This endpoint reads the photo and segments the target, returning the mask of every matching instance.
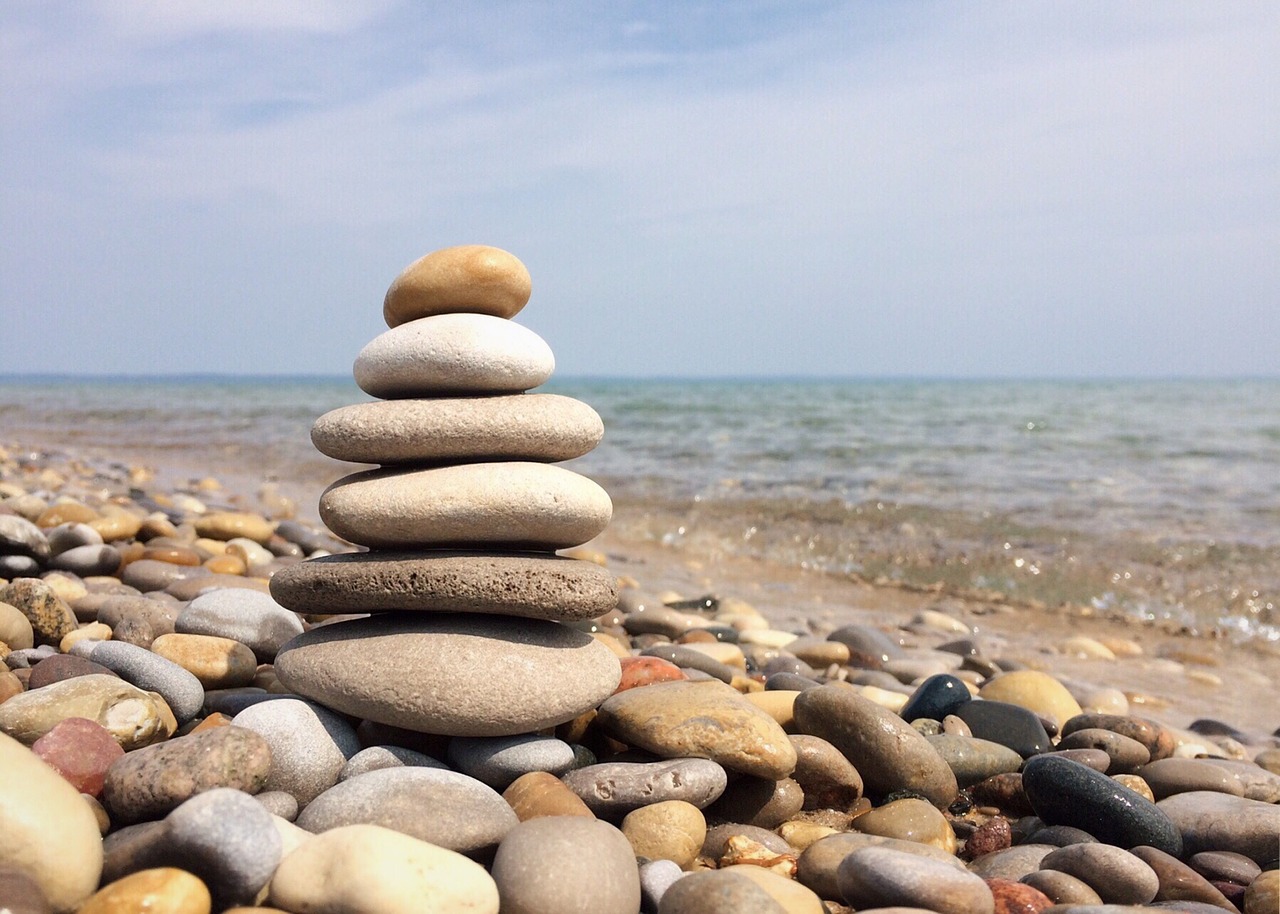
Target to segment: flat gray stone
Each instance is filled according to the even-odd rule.
[[[322,415],[312,426],[311,439],[318,450],[334,459],[371,464],[388,464],[497,459],[555,462],[569,460],[587,454],[600,442],[604,431],[600,417],[590,406],[573,398],[551,394],[524,394],[507,396],[385,400],[348,405]]]
[[[344,718],[324,707],[294,698],[283,698],[252,705],[234,716],[231,724],[255,731],[265,739],[271,750],[272,763],[269,775],[262,787],[264,791],[282,790],[294,796],[303,807],[336,783],[345,762],[361,748],[354,730]]]
[[[618,657],[587,634],[553,622],[471,614],[387,614],[322,626],[289,641],[276,658],[275,673],[288,689],[349,715],[415,731],[456,736],[500,736],[526,733],[565,722],[596,706],[615,689],[622,675]]]
[[[253,650],[260,662],[272,661],[282,644],[303,632],[303,624],[296,614],[277,603],[269,595],[249,589],[227,588],[209,592],[195,598],[178,616],[174,626],[176,632],[217,636],[241,642]]]
[[[558,776],[572,769],[576,761],[574,750],[568,743],[550,736],[525,734],[503,737],[457,737],[449,742],[448,761],[458,770],[497,790],[504,790],[517,778],[529,772],[542,771]]]
[[[320,497],[319,512],[328,529],[349,541],[377,549],[397,550],[485,544],[551,550],[581,545],[602,532],[611,518],[612,504],[604,490],[590,479],[559,466],[516,461],[465,464],[413,470],[382,469],[351,474],[330,485]]]
[[[144,690],[156,692],[164,698],[179,723],[185,723],[198,715],[203,707],[205,696],[203,686],[193,674],[179,665],[140,646],[118,641],[97,642],[87,658],[113,671],[123,679]]]
[[[403,323],[377,336],[359,352],[353,366],[357,386],[374,397],[388,399],[464,394],[517,393],[537,387],[550,378],[555,366],[552,350],[536,333],[512,321],[484,314],[451,313],[430,316]]]
[[[453,552],[416,553],[378,552],[335,554],[287,566],[271,577],[271,595],[281,604],[298,612],[333,614],[403,611],[483,613],[565,621],[591,619],[613,610],[617,600],[616,578],[608,569],[594,563],[557,556]]]
[[[497,792],[473,778],[457,772],[442,769],[415,767],[402,767],[374,770],[340,782],[312,800],[299,814],[295,824],[315,834],[346,825],[369,824],[385,827],[460,853],[475,854],[494,847],[518,822],[515,812]]]
[[[669,800],[683,800],[701,809],[707,807],[723,793],[727,785],[727,775],[723,767],[708,759],[686,758],[652,763],[607,762],[575,769],[562,776],[561,780],[598,816],[618,818],[637,808]]]
[[[944,733],[925,738],[951,768],[960,787],[967,788],[993,775],[1018,771],[1024,759],[1016,752],[1005,746],[986,740]]]
[[[941,914],[993,914],[995,906],[993,894],[982,878],[935,860],[885,847],[867,847],[854,852],[842,861],[837,870],[838,885],[843,899],[856,909],[898,906],[921,908]]]
[[[175,809],[165,820],[166,855],[172,864],[199,876],[209,888],[216,910],[239,905],[252,905],[258,893],[269,881],[282,857],[283,841],[268,811],[250,795],[231,788],[219,788],[195,796]]]
[[[1182,836],[1183,856],[1187,857],[1205,851],[1229,851],[1241,854],[1264,866],[1277,856],[1276,836],[1280,834],[1280,806],[1211,791],[1197,791],[1176,794],[1157,803],[1158,809],[1168,817]]]

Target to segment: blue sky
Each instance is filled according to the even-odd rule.
[[[530,267],[535,294],[518,320],[543,335],[565,375],[1234,376],[1278,373],[1280,350],[1280,5],[1251,2],[952,3],[797,0],[731,3],[549,2],[469,3],[266,0],[5,0],[0,18],[0,373],[346,373],[361,345],[381,331],[381,296],[402,266],[446,244],[490,243],[512,250]]]

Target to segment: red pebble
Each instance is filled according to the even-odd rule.
[[[688,678],[681,669],[670,662],[657,657],[640,656],[621,658],[622,673],[620,682],[614,694],[634,688],[662,682],[683,680]]]
[[[998,816],[993,818],[978,828],[967,840],[965,846],[965,852],[970,860],[996,851],[1005,849],[1010,847],[1012,843],[1012,835],[1009,820]]]
[[[995,900],[994,914],[1037,914],[1055,903],[1040,891],[1028,885],[998,877],[990,877],[985,880],[991,890]]]
[[[102,793],[106,771],[116,759],[124,755],[124,751],[107,730],[96,722],[83,718],[68,718],[61,721],[33,744],[32,751],[47,764],[59,772],[77,791],[97,797]]]

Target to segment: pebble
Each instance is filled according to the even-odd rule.
[[[485,314],[508,319],[513,317],[526,305],[531,293],[531,279],[523,263],[513,255],[499,248],[483,245],[464,245],[444,248],[427,254],[406,267],[391,284],[384,299],[383,316],[389,328],[432,315],[461,312]]]
[[[500,737],[457,737],[450,741],[447,759],[455,769],[499,791],[504,790],[521,775],[535,771],[543,771],[558,775],[573,768],[576,760],[572,746],[557,738],[533,734]]]
[[[0,736],[0,825],[0,866],[13,866],[30,878],[53,909],[60,912],[73,910],[97,889],[103,865],[102,840],[94,813],[75,788],[27,748],[9,736]]]
[[[857,770],[839,750],[825,739],[807,734],[793,734],[788,737],[797,755],[797,764],[792,776],[804,792],[804,809],[849,809],[862,797],[863,781]]]
[[[284,606],[306,613],[355,613],[395,611],[494,613],[532,618],[571,621],[595,618],[613,609],[618,597],[613,574],[594,563],[559,557],[468,552],[431,554],[380,552],[324,556],[283,568],[271,578],[271,595]]]
[[[258,793],[265,784],[272,765],[271,751],[266,740],[257,733],[240,726],[225,726],[193,733],[132,752],[116,761],[107,772],[103,800],[113,819],[122,823],[159,819],[194,795],[219,787],[233,788],[249,794]]]
[[[53,556],[49,562],[49,568],[71,572],[82,577],[88,577],[98,575],[112,575],[121,567],[122,555],[118,549],[110,545],[84,545],[72,548]]]
[[[647,914],[655,914],[667,889],[684,875],[680,866],[671,860],[659,859],[640,864],[639,873],[641,889],[641,910]]]
[[[1053,902],[1040,891],[1027,884],[999,878],[992,878],[985,881],[993,896],[995,914],[1036,914],[1052,906]]]
[[[0,730],[28,745],[32,744],[61,721],[73,717],[87,718],[105,727],[126,752],[167,738],[172,732],[169,726],[170,712],[159,695],[141,690],[114,675],[92,674],[59,681],[12,697],[0,706]]]
[[[390,745],[374,745],[361,750],[349,758],[339,774],[339,782],[372,771],[397,767],[415,767],[448,768],[444,763],[423,753],[405,747]]]
[[[1258,863],[1241,854],[1225,851],[1204,851],[1190,855],[1188,862],[1192,868],[1209,880],[1232,882],[1247,886],[1260,874],[1261,868]]]
[[[525,733],[568,721],[599,704],[619,684],[620,668],[616,655],[585,633],[552,622],[470,614],[409,614],[395,613],[319,627],[293,640],[277,657],[274,670],[282,683],[291,690],[353,716],[418,731],[455,736],[499,736]]]
[[[1074,749],[1091,749],[1103,751],[1108,757],[1107,773],[1125,773],[1135,771],[1150,762],[1150,753],[1146,746],[1136,740],[1111,730],[1096,728],[1086,728],[1074,731],[1061,739],[1057,745],[1059,751]]]
[[[291,823],[296,819],[299,811],[297,800],[291,795],[283,791],[265,791],[253,795],[255,800],[274,816],[279,817]]]
[[[796,767],[796,753],[785,731],[773,718],[746,700],[740,693],[717,682],[666,682],[615,694],[600,705],[596,722],[608,735],[666,758],[698,757],[711,759],[727,769],[771,780],[786,778]]]
[[[51,645],[56,647],[66,635],[77,627],[77,620],[71,609],[46,582],[35,578],[22,577],[0,587],[0,602],[12,606],[24,615],[30,624],[35,645]]]
[[[1077,762],[1049,755],[1029,759],[1023,770],[1023,787],[1036,814],[1046,823],[1068,825],[1085,830],[1103,842],[1125,848],[1148,844],[1175,856],[1181,856],[1183,843],[1178,829],[1165,811],[1113,779]]]
[[[193,599],[176,618],[174,628],[177,633],[214,636],[237,641],[247,646],[262,663],[272,661],[284,643],[303,632],[303,626],[296,614],[277,603],[269,595],[250,590],[226,588],[211,591]]]
[[[635,856],[653,860],[664,859],[673,861],[683,869],[689,867],[696,858],[706,838],[707,824],[703,812],[689,802],[676,800],[654,803],[632,811],[625,816],[619,828],[630,843]]]
[[[288,911],[357,912],[364,914],[399,914],[410,911],[464,911],[470,914],[498,914],[499,894],[493,879],[483,867],[460,854],[392,830],[373,825],[358,824],[336,828],[305,841],[282,860],[271,881],[268,902]]]
[[[1051,741],[1038,715],[1029,709],[1007,702],[986,699],[964,703],[953,712],[968,725],[974,737],[998,743],[1015,751],[1024,759],[1050,751]]]
[[[957,844],[956,837],[948,821],[938,809],[926,801],[912,798],[906,798],[887,803],[853,819],[849,828],[858,832],[926,844],[948,853],[955,853]]]
[[[603,531],[611,518],[612,504],[606,492],[591,479],[559,466],[529,462],[509,461],[465,464],[419,469],[384,469],[364,471],[344,477],[329,486],[320,498],[319,512],[326,525],[342,538],[376,549],[419,549],[445,546],[495,544],[537,549],[560,549],[584,544]]]
[[[152,559],[140,559],[127,564],[119,575],[121,581],[143,593],[163,591],[176,582],[197,578],[204,579],[210,577],[210,570],[200,566],[184,566]]]
[[[835,900],[841,898],[837,875],[840,864],[855,851],[870,847],[882,847],[929,858],[953,869],[963,871],[965,866],[957,857],[930,845],[879,836],[850,832],[843,832],[814,841],[798,857],[796,878],[822,898]]]
[[[338,783],[307,803],[297,817],[296,825],[316,834],[346,825],[369,824],[385,827],[464,854],[477,854],[495,846],[518,822],[515,812],[493,789],[471,777],[449,770],[418,767],[402,767],[375,770]]]
[[[503,798],[510,805],[520,821],[543,816],[579,816],[594,819],[594,814],[577,794],[572,791],[561,779],[547,772],[531,772],[516,779],[503,793]]]
[[[378,399],[392,399],[523,392],[545,383],[555,369],[553,352],[541,337],[526,327],[490,315],[453,313],[427,316],[391,328],[364,345],[352,366],[356,382],[363,391]]]
[[[667,888],[657,910],[657,914],[786,914],[785,909],[768,892],[740,873],[731,871],[705,871],[686,875]]]
[[[1214,905],[1229,911],[1233,910],[1233,906],[1223,894],[1206,879],[1187,864],[1163,852],[1151,847],[1139,846],[1129,852],[1152,868],[1158,878],[1158,888],[1154,901],[1196,901]]]
[[[78,909],[76,914],[124,914],[128,912],[146,912],[150,914],[210,914],[212,902],[209,890],[199,878],[183,870],[171,867],[163,867],[139,871],[115,881],[99,890]]]
[[[1280,908],[1280,870],[1272,869],[1258,876],[1250,885],[1243,896],[1244,914],[1272,914]]]
[[[837,872],[839,890],[845,902],[858,909],[892,906],[918,907],[941,914],[994,914],[994,898],[986,883],[979,877],[934,860],[884,847],[869,847],[855,851],[842,861]]]
[[[861,775],[866,791],[873,796],[882,796],[898,789],[911,789],[941,808],[945,808],[955,799],[958,792],[956,779],[950,768],[924,737],[898,716],[844,686],[826,685],[802,692],[795,700],[795,722],[800,731],[827,740],[844,754]]]
[[[107,667],[123,679],[146,691],[158,693],[165,701],[180,724],[185,723],[200,713],[204,703],[204,688],[196,677],[177,664],[145,648],[121,642],[101,641],[89,653],[89,660]]]
[[[998,675],[988,680],[979,691],[978,696],[985,700],[1001,701],[1024,707],[1043,717],[1049,718],[1060,724],[1082,713],[1079,703],[1061,682],[1049,674],[1035,670],[1017,670]]]
[[[34,636],[31,623],[27,616],[15,607],[5,602],[0,602],[0,641],[12,650],[19,650],[34,647]]]
[[[228,541],[242,537],[249,539],[260,544],[268,543],[274,531],[274,525],[259,515],[242,512],[210,512],[197,517],[194,522],[194,528],[197,536],[220,541]]]
[[[849,666],[867,669],[880,669],[887,661],[903,656],[904,652],[901,646],[882,631],[867,625],[855,623],[839,627],[827,635],[828,640],[836,641],[844,644],[850,651]]]
[[[628,656],[620,659],[621,667],[621,678],[615,693],[660,682],[681,681],[689,677],[674,664],[658,657],[648,656]]]
[[[360,748],[354,729],[344,718],[325,707],[294,698],[283,698],[251,705],[234,716],[231,724],[257,732],[268,744],[271,755],[271,768],[262,790],[282,790],[292,795],[304,807],[323,792],[334,785],[348,758],[354,755]]]
[[[1089,728],[1098,728],[1112,731],[1136,740],[1147,748],[1151,761],[1171,756],[1176,748],[1172,734],[1162,726],[1152,721],[1137,717],[1096,713],[1084,713],[1065,722],[1061,729],[1061,736],[1066,737],[1078,730]]]
[[[521,394],[510,396],[385,400],[348,405],[322,415],[312,426],[311,439],[319,451],[338,460],[383,465],[444,461],[493,460],[565,461],[587,454],[601,441],[604,432],[602,420],[592,408],[579,400],[555,394]]]
[[[1016,772],[1021,767],[1023,759],[1016,751],[998,743],[976,738],[943,733],[926,737],[931,746],[944,760],[954,773],[960,789],[967,788],[998,774]]]
[[[946,717],[953,714],[959,706],[971,700],[971,693],[964,682],[951,674],[944,673],[928,677],[917,687],[901,710],[900,715],[905,721],[912,722],[921,718],[941,721]]]
[[[772,829],[791,819],[803,808],[805,794],[793,779],[771,780],[748,776],[742,776],[731,781],[722,795],[707,810],[708,816],[715,820],[728,821]]]
[[[701,671],[727,684],[731,683],[737,674],[731,667],[701,652],[691,649],[688,645],[664,643],[643,648],[640,656],[661,658],[681,669]]]
[[[640,909],[641,893],[639,873],[632,845],[621,831],[606,822],[578,817],[541,817],[522,822],[511,829],[496,850],[491,872],[502,902],[502,911],[508,914],[559,914],[590,911],[594,914],[635,914]]]
[[[1280,806],[1217,792],[1196,791],[1177,794],[1160,801],[1156,806],[1180,833],[1187,856],[1206,851],[1228,851],[1241,854],[1264,866],[1277,858],[1276,836],[1280,833]],[[0,706],[1,714],[5,706]]]
[[[163,819],[161,831],[154,834],[159,845],[155,852],[166,865],[178,866],[200,877],[209,888],[216,910],[239,904],[250,904],[272,876],[282,856],[283,843],[270,814],[250,796],[238,790],[227,788],[216,788],[189,798]]]
[[[1141,767],[1135,773],[1147,783],[1157,801],[1176,794],[1194,791],[1213,791],[1240,797],[1244,797],[1244,786],[1233,772],[1217,764],[1215,760],[1171,757],[1152,762]]]
[[[969,871],[983,878],[1003,878],[1017,881],[1029,874],[1038,870],[1044,858],[1056,848],[1052,845],[1029,843],[1024,843],[983,855],[972,860],[968,866]]]
[[[251,684],[257,672],[257,660],[252,650],[246,645],[232,639],[208,635],[172,633],[159,636],[149,646],[153,653],[178,665],[193,675],[204,689],[221,689],[241,687]]]
[[[1099,905],[1103,903],[1101,897],[1085,882],[1072,875],[1056,870],[1038,870],[1021,877],[1021,882],[1038,890],[1056,904]]]
[[[1273,772],[1263,767],[1263,760],[1258,756],[1252,763],[1237,759],[1213,758],[1211,763],[1228,771],[1242,784],[1243,797],[1267,803],[1280,803],[1280,772]]]
[[[1154,870],[1142,860],[1128,851],[1108,844],[1096,843],[1083,843],[1055,849],[1041,861],[1041,868],[1060,871],[1079,878],[1095,890],[1104,904],[1144,905],[1155,899],[1159,886],[1159,880]]]
[[[724,872],[744,876],[766,891],[782,908],[786,914],[826,914],[826,908],[815,893],[791,879],[763,866],[748,864],[725,866]]]
[[[586,766],[569,772],[561,777],[562,782],[580,798],[595,815],[610,818],[620,818],[630,811],[649,804],[669,800],[685,800],[700,809],[705,809],[723,793],[727,785],[726,770],[714,761],[697,758],[683,758],[674,760],[648,763],[624,762],[609,762]]]
[[[77,653],[44,655],[32,665],[27,685],[29,690],[42,689],[54,683],[89,675],[105,675],[118,679],[118,675],[108,668],[89,660],[80,654],[90,652],[95,645],[86,644],[77,649]]]
[[[111,733],[98,723],[84,718],[72,717],[59,722],[32,745],[32,752],[64,778],[79,792],[97,798],[102,792],[107,772],[112,763],[124,756],[124,751]]]

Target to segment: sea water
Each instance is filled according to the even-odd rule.
[[[987,595],[1032,605],[1070,603],[1240,637],[1280,637],[1280,380],[1061,381],[556,379],[544,390],[579,397],[600,412],[607,431],[602,445],[570,466],[602,482],[616,503],[613,533],[622,540],[657,542],[692,556],[727,554],[896,586],[933,587],[979,599]],[[0,444],[36,451],[58,449],[150,462],[183,470],[287,482],[315,492],[350,468],[314,452],[307,432],[316,415],[365,398],[348,378],[128,378],[11,378],[0,382]]]

